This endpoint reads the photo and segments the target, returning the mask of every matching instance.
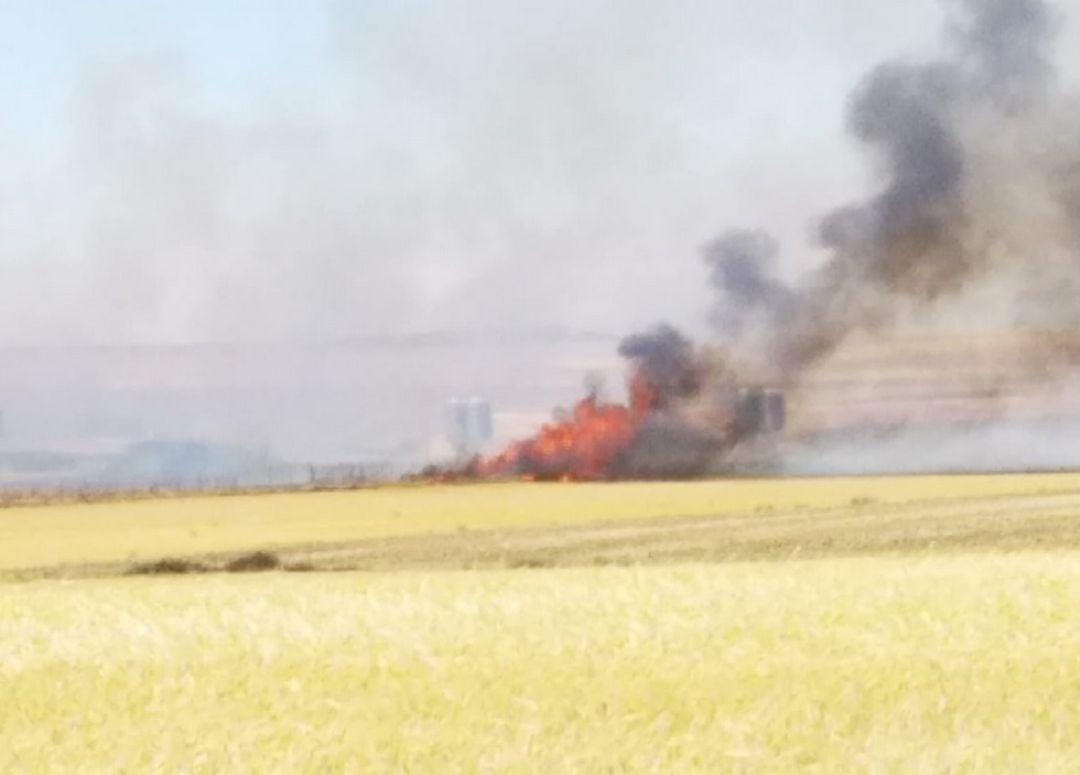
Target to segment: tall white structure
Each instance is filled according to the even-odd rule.
[[[492,409],[489,402],[477,397],[466,399],[451,399],[446,406],[446,417],[447,435],[457,455],[464,457],[476,454],[493,435]]]

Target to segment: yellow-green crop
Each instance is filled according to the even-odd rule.
[[[602,484],[514,484],[430,487],[391,487],[349,492],[268,494],[71,504],[0,509],[0,571],[65,564],[118,562],[256,549],[276,549],[403,536],[452,533],[462,529],[506,529],[612,521],[729,515],[767,510],[835,508],[866,500],[878,504],[1055,492],[1080,492],[1080,474],[1002,476],[950,476]]]
[[[0,772],[680,772],[1077,772],[1080,763],[1080,554],[1041,553],[1004,556],[865,559],[669,567],[442,573],[264,575],[34,582],[0,585]]]

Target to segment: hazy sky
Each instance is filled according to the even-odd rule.
[[[145,342],[322,340],[447,328],[565,326],[617,333],[664,317],[695,327],[707,313],[699,245],[731,225],[765,226],[781,234],[790,270],[814,260],[801,249],[814,217],[865,188],[873,170],[843,136],[845,96],[866,69],[884,58],[932,53],[940,43],[940,10],[933,0],[894,2],[855,0],[620,0],[395,0],[391,2],[204,0],[160,4],[134,0],[0,0],[0,345]]]

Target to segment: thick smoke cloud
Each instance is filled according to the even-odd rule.
[[[1022,106],[1029,103],[1031,95],[1042,93],[1053,71],[1049,49],[1055,34],[1056,14],[1043,0],[960,0],[962,18],[953,28],[961,55],[969,59],[977,78],[974,85],[978,88],[990,90],[989,97],[1007,106]]]
[[[872,51],[916,40],[932,11],[932,0],[870,10],[862,0],[674,2],[544,0],[359,3],[336,0],[276,5],[249,19],[233,5],[203,0],[166,6],[122,0],[82,14],[95,22],[81,29],[75,8],[58,35],[56,13],[24,0],[41,17],[43,45],[28,44],[12,56],[0,132],[0,265],[0,344],[319,340],[426,331],[557,327],[610,333],[649,323],[676,304],[687,323],[707,299],[693,272],[692,245],[716,226],[716,215],[766,223],[787,237],[798,231],[808,202],[849,190],[854,167],[843,163],[830,106]],[[40,148],[19,135],[20,114],[46,129]],[[29,37],[13,23],[1,43]],[[781,189],[783,195],[763,202],[756,192]],[[42,100],[56,104],[44,116],[32,113]],[[36,99],[38,78],[54,93]],[[771,88],[793,95],[777,102]]]
[[[894,292],[928,300],[958,288],[979,265],[979,257],[964,249],[963,231],[970,223],[964,197],[968,168],[977,163],[970,155],[964,133],[977,121],[1000,125],[1018,105],[1031,106],[1049,75],[1045,51],[1051,39],[1047,10],[1036,0],[965,0],[964,9],[970,17],[953,28],[962,57],[928,64],[887,63],[876,68],[857,89],[848,117],[852,135],[878,158],[886,178],[883,192],[866,202],[842,208],[822,219],[821,240],[838,254],[834,261],[854,274],[853,282],[870,282]]]
[[[625,358],[635,362],[655,395],[656,408],[662,410],[674,406],[680,401],[697,394],[702,385],[704,375],[691,341],[687,337],[670,325],[661,324],[646,332],[629,336],[622,341],[619,347],[619,354]]]
[[[806,370],[834,351],[854,332],[872,336],[889,332],[905,316],[931,320],[943,310],[993,318],[1006,329],[1066,329],[1077,324],[1080,295],[1080,119],[1074,99],[1060,91],[1052,64],[1052,49],[1060,19],[1042,0],[964,0],[947,3],[949,55],[925,62],[899,60],[876,65],[853,90],[847,113],[848,132],[874,165],[879,183],[868,196],[825,213],[818,222],[817,243],[828,251],[822,265],[793,284],[782,283],[774,273],[780,243],[763,230],[732,229],[707,246],[703,255],[715,301],[711,316],[717,341],[738,362],[749,361],[765,367],[779,384],[796,390]],[[1071,367],[1076,358],[1069,348],[1040,348],[1041,372],[1048,377]],[[628,339],[622,353],[644,364],[650,351],[632,347],[641,337]],[[715,350],[699,351],[692,357],[700,363],[717,361]],[[696,384],[715,393],[720,387],[703,379]],[[728,442],[739,440],[733,429]]]
[[[809,455],[824,448],[831,433],[834,455],[846,454],[849,428],[878,424],[893,430],[908,421],[908,401],[925,410],[918,421],[939,432],[923,436],[931,445],[957,432],[949,426],[960,418],[974,426],[998,421],[1009,404],[997,401],[1013,383],[1005,385],[1000,370],[969,369],[958,382],[946,374],[940,384],[881,373],[891,396],[878,393],[873,381],[883,359],[890,357],[884,335],[867,361],[844,364],[848,371],[815,384],[806,371],[831,354],[852,334],[891,335],[905,316],[931,321],[944,309],[973,312],[989,290],[1003,291],[1009,304],[990,305],[992,314],[1015,330],[1027,326],[1035,309],[1056,329],[1074,317],[1080,292],[1059,296],[1052,305],[1044,284],[1047,268],[1058,270],[1050,286],[1062,290],[1062,276],[1080,286],[1080,242],[1077,239],[1080,126],[1068,98],[1059,92],[1050,63],[1057,19],[1040,0],[966,0],[949,4],[948,55],[922,62],[906,59],[877,64],[860,80],[850,97],[846,118],[850,136],[872,162],[877,181],[869,193],[818,218],[815,246],[826,254],[817,269],[806,272],[795,282],[782,280],[780,241],[762,229],[730,228],[702,250],[714,302],[710,314],[714,337],[701,348],[671,325],[662,325],[623,340],[618,352],[632,364],[629,406],[607,406],[621,422],[602,423],[595,434],[588,420],[596,412],[595,394],[538,437],[545,443],[525,442],[538,455],[525,468],[508,469],[496,458],[481,470],[542,476],[690,477],[747,465],[782,465],[797,435],[782,438],[773,435],[788,421],[786,397],[829,390],[833,404],[799,431],[815,436]],[[1018,391],[1044,385],[1055,369],[1016,365],[1004,380],[1017,377]],[[1036,345],[1023,358],[1044,357],[1048,362],[1067,362],[1076,348]],[[617,441],[616,454],[601,465],[574,466],[576,459],[595,462],[594,450]],[[915,368],[932,371],[944,361],[931,359]],[[812,470],[797,461],[788,470]]]
[[[715,283],[719,268],[722,288],[719,333],[730,340],[741,322],[756,316],[771,324],[766,358],[778,364],[784,380],[796,379],[802,370],[833,350],[852,332],[887,329],[902,310],[928,315],[944,305],[963,305],[972,289],[1007,275],[1012,287],[1007,326],[1023,325],[1036,312],[1042,325],[1058,326],[1071,321],[1073,305],[1059,303],[1047,310],[1038,279],[1052,263],[1074,283],[1080,276],[1075,231],[1063,234],[1055,221],[1075,217],[1074,188],[1061,189],[1061,180],[1075,180],[1080,141],[1061,147],[1062,138],[1080,135],[1067,98],[1056,91],[1051,59],[1056,17],[1041,0],[966,0],[949,4],[952,56],[924,63],[890,61],[874,68],[853,92],[847,117],[850,133],[876,165],[881,186],[869,197],[823,215],[817,234],[830,255],[824,266],[790,290],[767,281],[767,268],[776,253],[768,236],[736,232],[734,257],[718,261],[716,250],[705,252]],[[731,236],[717,243],[731,246]]]
[[[791,307],[791,291],[773,275],[775,261],[779,252],[779,243],[763,230],[732,230],[711,243],[704,249],[704,257],[709,268],[711,285],[716,294],[716,300],[711,317],[714,324],[725,336],[736,339],[746,334],[748,329],[756,325],[779,325]]]
[[[886,65],[877,69],[861,87],[853,102],[849,123],[856,138],[878,152],[889,179],[884,191],[867,203],[848,206],[823,218],[820,237],[867,280],[894,289],[929,297],[948,286],[960,269],[950,258],[958,246],[951,242],[951,226],[958,216],[953,207],[963,178],[965,161],[961,144],[951,128],[949,112],[958,86],[947,68]],[[930,273],[919,271],[930,262],[932,252],[940,251]]]

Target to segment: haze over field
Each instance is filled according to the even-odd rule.
[[[8,3],[0,57],[9,104],[0,121],[0,273],[0,345],[16,348],[211,344],[197,355],[152,349],[100,356],[68,350],[9,355],[0,386],[6,445],[27,449],[106,449],[150,439],[198,437],[291,459],[424,458],[440,428],[441,404],[454,393],[480,393],[496,402],[501,435],[525,433],[593,372],[606,374],[611,395],[621,394],[613,352],[564,356],[585,331],[614,339],[665,318],[697,339],[757,355],[788,388],[855,334],[973,332],[1076,327],[1077,160],[1078,6],[1025,0],[929,0],[875,9],[850,1],[799,4],[557,2],[438,4],[425,0],[382,8],[338,2],[219,7],[206,1],[166,10],[118,0],[98,9]],[[422,355],[336,349],[340,342],[402,343],[432,331],[455,342]],[[1072,367],[1074,349],[1041,349],[1039,367],[1055,378]],[[537,330],[571,332],[540,353],[526,345]],[[652,345],[623,351],[639,361]],[[977,391],[1008,391],[996,380]]]
[[[0,0],[0,664],[0,771],[749,772],[1080,772],[1080,92],[1080,0],[671,0],[248,0],[171,3]]]
[[[354,4],[332,0],[308,4],[194,2],[173,9],[117,0],[104,4],[4,2],[0,155],[7,171],[0,185],[0,345],[322,339],[456,327],[563,326],[619,333],[662,317],[700,327],[707,302],[696,249],[727,227],[742,224],[776,231],[787,248],[781,269],[790,276],[822,259],[804,240],[823,211],[861,196],[872,170],[848,143],[843,115],[850,90],[872,66],[887,59],[937,57],[950,43],[940,36],[943,8],[931,0],[871,7],[853,0],[803,3],[589,2]],[[1064,13],[1056,47],[1062,86],[1076,82],[1080,67],[1076,14]]]
[[[498,406],[500,439],[525,433],[547,418],[550,407],[571,402],[581,389],[583,373],[602,373],[615,391],[623,373],[612,338],[556,339],[517,340],[512,347],[498,341],[440,339],[428,342],[391,341],[333,345],[217,346],[20,350],[0,351],[0,409],[5,413],[0,452],[26,450],[92,454],[118,452],[130,443],[150,438],[194,438],[246,446],[279,461],[318,462],[381,460],[414,463],[427,457],[434,438],[442,434],[444,403],[449,396],[483,394]],[[532,375],[526,385],[512,377],[528,372]],[[436,442],[431,454],[446,454]]]

